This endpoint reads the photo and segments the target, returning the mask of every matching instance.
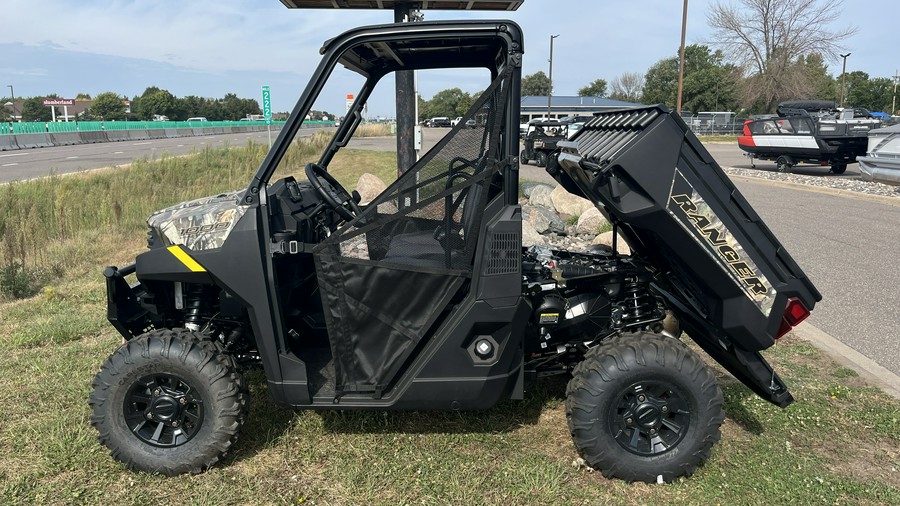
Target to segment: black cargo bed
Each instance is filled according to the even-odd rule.
[[[638,256],[648,259],[660,269],[660,290],[684,307],[687,326],[702,338],[701,344],[722,363],[736,359],[748,367],[740,357],[770,347],[776,339],[789,298],[797,298],[811,311],[821,295],[685,123],[663,105],[597,113],[570,142],[561,143],[556,178],[568,189],[598,203]],[[765,371],[754,371],[751,376],[770,374]],[[715,356],[725,350],[728,356]],[[770,398],[774,389],[765,390]]]

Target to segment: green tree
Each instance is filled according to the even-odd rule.
[[[123,97],[111,91],[98,94],[94,99],[88,111],[90,118],[93,118],[107,121],[114,120],[124,120],[126,116],[126,109]]]
[[[886,111],[890,109],[893,95],[893,81],[888,78],[879,78],[871,79],[867,73],[862,71],[855,71],[847,74],[846,83],[845,105],[849,107],[860,107],[875,111]]]
[[[153,87],[145,90],[144,94],[139,97],[135,97],[132,104],[132,109],[139,119],[147,121],[152,119],[154,115],[163,115],[171,118],[176,109],[176,98],[168,90],[164,90]]]
[[[210,119],[212,110],[207,99],[200,97],[191,95],[182,98],[177,101],[176,108],[177,111],[175,117],[179,120],[184,120],[190,117],[206,117]]]
[[[427,113],[427,108],[428,102],[419,94],[417,94],[417,100],[418,122],[422,122],[428,118]]]
[[[674,107],[677,97],[678,67],[678,57],[672,57],[657,61],[656,63],[649,68],[644,77],[644,85],[642,89],[642,99],[644,103],[649,104],[663,103]]]
[[[50,121],[52,117],[52,113],[49,107],[43,105],[44,97],[30,97],[23,102],[21,116],[23,121]]]
[[[578,95],[584,97],[606,97],[607,89],[608,84],[606,80],[599,78],[578,90]]]
[[[257,101],[253,99],[245,99],[239,98],[235,93],[227,93],[221,102],[222,106],[222,119],[234,121],[238,120],[252,114],[261,114],[261,110]]]
[[[547,96],[552,93],[550,81],[546,74],[541,71],[536,72],[536,73],[522,77],[521,82],[521,96]]]
[[[739,71],[732,65],[723,63],[724,57],[722,51],[711,51],[707,45],[693,44],[685,47],[685,61],[682,97],[682,110],[697,112],[704,111],[733,111],[738,109],[737,87],[740,76]],[[651,67],[645,75],[641,101],[648,104],[657,103],[664,103],[672,107],[676,107],[678,79],[678,57],[671,57],[659,61]]]
[[[426,118],[441,116],[453,118],[460,116],[466,112],[472,103],[472,97],[467,93],[456,87],[437,92],[431,100],[427,101],[425,106]]]
[[[81,92],[80,92],[76,95],[75,100],[91,100],[91,95],[87,93]]]
[[[842,20],[841,12],[842,0],[733,0],[737,4],[717,2],[713,4],[707,18],[710,26],[715,29],[714,39],[734,64],[747,70],[749,75],[742,92],[744,105],[766,112],[773,112],[778,102],[807,94],[809,83],[804,79],[805,67],[796,64],[801,56],[817,53],[828,59],[834,59],[842,49],[842,42],[856,32],[854,27],[831,29],[832,20]]]
[[[797,64],[803,66],[804,71],[802,75],[804,80],[809,86],[807,93],[795,98],[802,98],[837,101],[839,98],[839,82],[832,76],[828,73],[828,69],[823,57],[817,53],[812,53],[806,56],[798,58]]]

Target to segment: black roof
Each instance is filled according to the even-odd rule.
[[[452,22],[439,21],[368,26],[350,30],[333,39],[326,41],[320,51],[322,55],[339,46],[350,47],[342,55],[340,63],[349,69],[366,76],[384,74],[401,70],[466,67],[478,67],[493,68],[497,62],[505,60],[505,52],[510,50],[508,44],[517,44],[516,50],[521,51],[523,46],[521,29],[514,22],[506,20],[469,20]]]
[[[512,11],[517,9],[525,0],[380,0],[279,0],[288,8],[379,9],[412,8],[421,10],[425,9],[442,10],[501,10]]]

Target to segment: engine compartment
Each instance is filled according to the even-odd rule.
[[[533,246],[523,250],[522,270],[523,274],[523,291],[532,305],[532,316],[527,327],[525,340],[526,366],[530,372],[539,376],[567,373],[580,361],[587,350],[618,334],[646,329],[662,333],[666,310],[662,300],[651,290],[652,272],[629,257],[619,256],[610,250],[600,249],[593,252],[574,252],[550,249],[542,246]]]

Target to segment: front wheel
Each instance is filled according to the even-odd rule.
[[[91,423],[98,431],[98,440],[110,450],[112,456],[134,470],[159,473],[170,476],[186,473],[198,473],[215,464],[233,445],[248,411],[248,397],[239,372],[235,370],[234,363],[223,351],[220,345],[188,331],[158,330],[143,335],[124,344],[109,357],[95,377],[89,403],[92,409]]]
[[[567,388],[566,411],[569,428],[578,451],[590,466],[601,471],[606,477],[653,483],[661,479],[669,483],[679,476],[688,476],[709,457],[712,446],[720,439],[720,426],[723,422],[722,394],[715,378],[704,363],[679,340],[655,334],[638,333],[623,336],[590,350],[575,370]]]
[[[836,163],[838,162],[831,164],[831,172],[835,174],[842,174],[846,171],[847,167],[847,163]]]
[[[547,165],[548,157],[547,153],[543,151],[539,151],[536,155],[536,165],[539,167],[544,167]]]
[[[520,163],[522,165],[524,165],[528,164],[529,159],[526,153],[526,150],[522,150],[519,157]]]

